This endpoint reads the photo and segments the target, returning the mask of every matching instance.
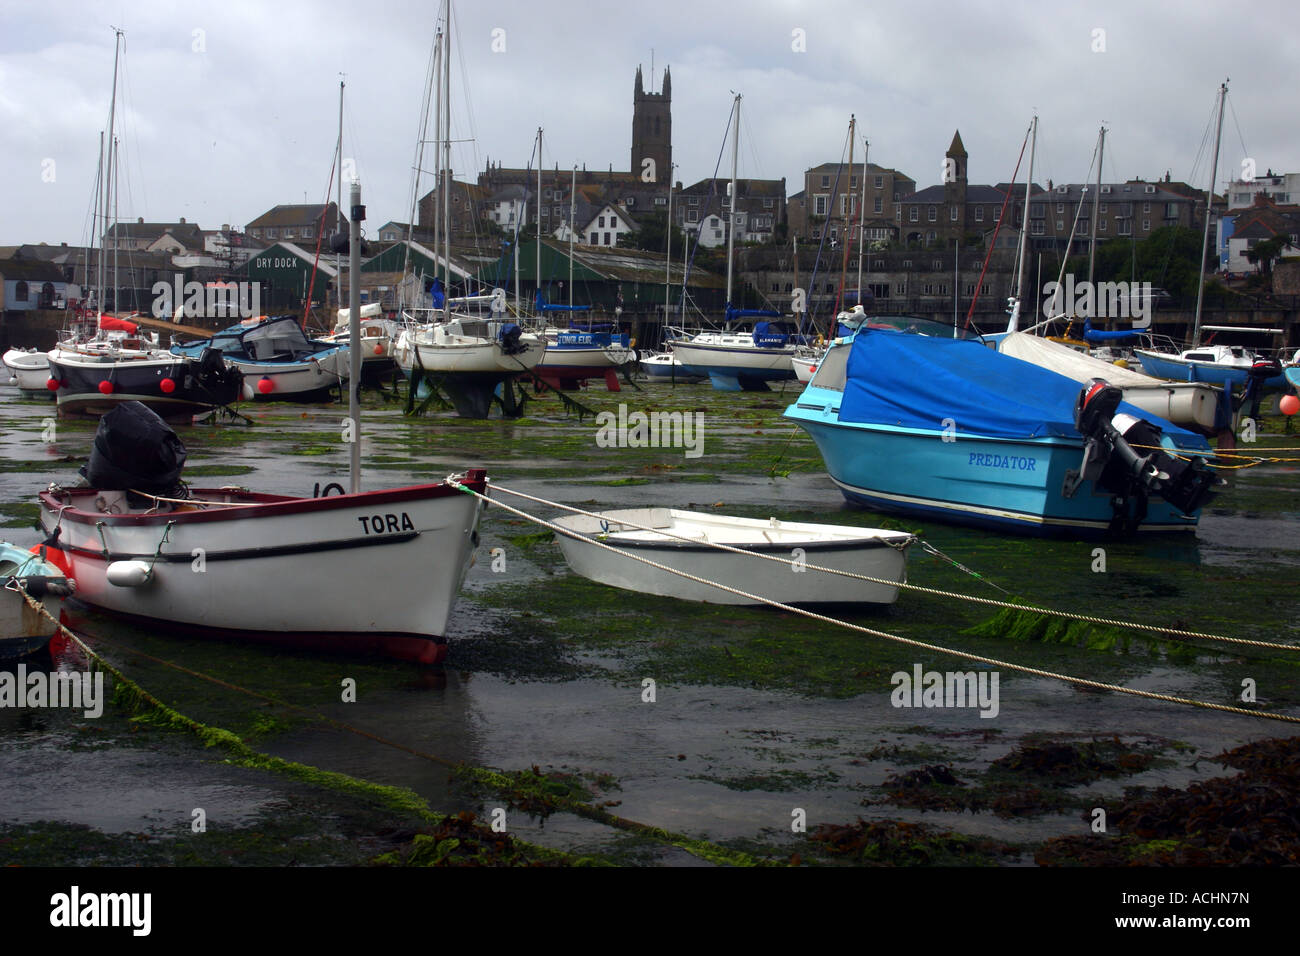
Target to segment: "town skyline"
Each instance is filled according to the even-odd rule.
[[[1206,133],[1219,83],[1232,76],[1216,190],[1239,175],[1242,161],[1286,172],[1300,152],[1274,89],[1293,38],[1283,30],[1247,60],[1208,53],[1232,47],[1240,26],[1232,20],[1202,37],[1217,13],[1193,6],[1179,22],[1110,4],[1069,5],[1027,26],[982,34],[990,22],[1015,21],[992,8],[944,6],[946,27],[933,30],[923,8],[886,5],[873,21],[841,3],[749,5],[724,42],[725,16],[712,7],[694,12],[691,31],[650,24],[632,39],[612,11],[597,11],[567,29],[563,2],[536,9],[516,4],[453,11],[453,174],[472,182],[489,162],[526,166],[537,126],[544,127],[542,163],[548,168],[627,169],[634,79],[639,65],[652,92],[672,68],[673,183],[730,174],[724,139],[733,90],[743,93],[740,177],[786,180],[787,198],[801,190],[804,170],[845,156],[849,113],[858,118],[855,164],[870,139],[870,162],[905,172],[921,188],[940,183],[944,151],[959,128],[969,151],[971,183],[1007,182],[1035,107],[1041,121],[1034,181],[1085,182],[1098,125],[1109,128],[1104,180],[1172,178],[1204,188],[1210,175]],[[9,194],[1,244],[95,241],[89,226],[100,130],[107,125],[115,24],[127,31],[117,126],[122,144],[120,220],[243,226],[277,204],[325,202],[337,130],[339,72],[348,72],[343,157],[361,181],[371,226],[410,219],[410,171],[435,15],[415,4],[392,1],[343,32],[335,28],[348,9],[339,4],[174,8],[143,2],[113,13],[73,3],[85,15],[69,19],[9,4],[14,29],[0,44],[0,79],[9,93],[0,108],[16,139],[0,163]],[[1010,57],[1033,83],[994,79]],[[916,43],[926,55],[900,59],[899,51]],[[1263,4],[1256,15],[1284,14],[1284,6]],[[361,64],[346,61],[350,47],[366,51]]]

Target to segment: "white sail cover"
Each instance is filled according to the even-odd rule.
[[[1103,378],[1111,384],[1121,388],[1163,385],[1164,383],[1147,375],[1100,360],[1059,343],[1023,332],[1010,332],[999,342],[998,349],[1002,353],[1048,369],[1083,384],[1093,378]]]

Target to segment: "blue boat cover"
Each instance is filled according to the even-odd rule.
[[[958,340],[863,328],[852,342],[839,418],[841,422],[891,425],[942,432],[948,419],[955,423],[956,433],[1018,439],[1049,436],[1080,437],[1073,423],[1073,408],[1082,387],[1074,381],[1049,370],[1000,353],[975,340]],[[1119,410],[1152,422],[1184,448],[1209,448],[1203,438],[1123,402]]]

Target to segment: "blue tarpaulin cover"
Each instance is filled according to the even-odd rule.
[[[1073,409],[1082,386],[1072,380],[1043,368],[1000,353],[975,340],[958,340],[879,330],[860,330],[850,347],[845,388],[839,414],[840,422],[884,424],[943,432],[945,420],[953,420],[957,434],[975,434],[1001,438],[1019,438],[1053,436],[1080,437],[1073,423]],[[1184,448],[1209,448],[1204,438],[1122,402],[1118,410],[1152,422]]]

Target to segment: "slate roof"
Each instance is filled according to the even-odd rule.
[[[331,228],[337,222],[336,205],[332,202],[326,204],[298,204],[278,205],[245,225],[246,229],[261,228],[295,227],[313,225],[321,222],[324,210],[326,227]]]

